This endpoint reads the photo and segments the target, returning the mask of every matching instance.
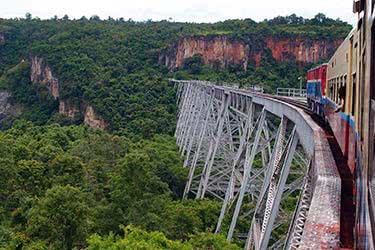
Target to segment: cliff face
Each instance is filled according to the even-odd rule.
[[[13,119],[19,115],[20,111],[19,109],[12,105],[11,104],[9,101],[11,95],[10,94],[8,91],[0,91],[0,127],[1,129],[8,125],[7,123],[8,123],[13,120]]]
[[[46,85],[48,89],[52,96],[56,99],[59,97],[59,83],[57,78],[53,76],[51,69],[46,65],[44,65],[43,59],[35,56],[36,57],[32,57],[31,62],[31,81],[35,83],[40,83],[38,84]]]
[[[104,119],[101,118],[96,116],[92,106],[91,105],[87,105],[84,118],[84,123],[85,123],[94,128],[103,128],[105,127],[105,123]]]
[[[64,114],[72,120],[78,115],[80,114],[80,109],[76,107],[76,106],[72,104],[67,100],[60,100],[59,103],[59,113],[63,113]]]
[[[104,129],[106,126],[105,121],[101,117],[96,115],[92,106],[88,104],[82,99],[81,104],[77,105],[72,104],[70,100],[59,99],[59,113],[63,113],[72,120],[81,114],[84,118],[84,123],[85,123],[94,128],[100,128]],[[31,82],[41,84],[47,86],[49,93],[57,100],[60,96],[60,85],[58,79],[54,77],[52,72],[49,66],[44,63],[42,58],[37,58],[39,57],[35,56],[31,58]]]
[[[177,68],[182,66],[185,59],[193,56],[197,54],[201,54],[205,64],[213,64],[216,62],[220,62],[220,67],[227,67],[228,63],[241,64],[245,69],[247,66],[249,58],[250,47],[249,46],[237,41],[230,42],[226,36],[218,36],[213,39],[205,38],[207,37],[193,38],[184,38],[178,42],[178,44],[171,47],[169,53],[163,55],[159,58],[159,62],[164,60],[165,65],[171,68]]]
[[[258,67],[262,58],[262,56],[266,49],[270,49],[274,58],[280,61],[295,61],[303,63],[310,63],[318,61],[320,59],[326,59],[333,54],[337,47],[341,44],[342,40],[332,41],[325,40],[315,41],[304,38],[286,39],[282,39],[270,37],[262,40],[261,42],[257,41],[245,43],[241,41],[231,40],[224,36],[217,36],[213,38],[207,37],[190,37],[184,38],[179,41],[160,53],[159,58],[159,63],[163,64],[172,70],[181,67],[186,59],[200,53],[205,64],[213,64],[219,62],[221,67],[227,67],[229,63],[240,64],[245,70],[251,61]],[[256,43],[256,47],[252,45]]]
[[[266,48],[271,49],[273,57],[277,60],[282,61],[291,61],[293,60],[304,63],[312,63],[316,62],[321,59],[328,59],[344,40],[341,39],[335,41],[321,40],[310,40],[301,38],[297,38],[292,40],[285,39],[281,40],[280,39],[268,38],[266,41]]]

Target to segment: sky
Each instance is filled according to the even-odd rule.
[[[118,18],[122,17],[126,20],[130,18],[136,21],[157,20],[168,20],[188,22],[212,22],[221,21],[229,19],[241,19],[250,18],[256,21],[260,21],[278,16],[286,16],[294,13],[305,18],[310,18],[321,12],[334,19],[339,18],[354,25],[356,19],[352,11],[352,6],[353,0],[182,0],[71,0],[0,0],[0,18],[24,17],[26,12],[43,19],[48,19],[56,15],[60,17],[66,14],[71,18],[79,18],[83,16],[89,17],[93,15],[97,15],[104,19],[109,17]]]

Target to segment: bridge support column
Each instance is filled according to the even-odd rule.
[[[339,246],[339,217],[340,179],[324,133],[301,109],[281,100],[265,95],[206,82],[192,81],[175,81],[177,85],[178,118],[175,136],[182,155],[185,155],[184,167],[189,167],[189,173],[183,197],[193,194],[199,199],[207,196],[221,200],[223,203],[215,232],[228,231],[227,237],[228,241],[234,237],[247,240],[245,249],[299,249],[311,246]],[[247,227],[246,232],[234,231],[238,223]],[[231,224],[226,226],[223,222],[226,216],[231,217]],[[319,210],[327,207],[326,215],[320,217]],[[282,230],[284,234],[273,234],[276,230]],[[290,200],[299,200],[291,205]],[[284,232],[289,225],[288,233]],[[331,238],[324,237],[328,233]]]
[[[221,109],[218,118],[217,123],[213,132],[207,157],[202,173],[201,179],[196,196],[196,198],[203,198],[207,189],[208,182],[211,172],[212,167],[214,163],[215,157],[220,141],[221,136],[223,131],[223,128],[227,113],[228,109],[228,105],[230,101],[230,95],[224,92]]]
[[[240,137],[240,144],[236,154],[236,156],[233,163],[232,168],[231,174],[224,200],[223,204],[215,232],[217,233],[220,231],[221,225],[228,207],[228,204],[231,199],[233,199],[234,193],[236,175],[236,171],[240,171],[237,169],[241,159],[244,152],[245,146],[250,143],[250,138],[253,132],[254,127],[252,123],[253,119],[253,111],[252,113],[253,106],[254,105],[250,104],[250,110],[248,113],[248,117],[246,120],[244,128],[242,130],[242,134]]]
[[[258,201],[252,221],[252,223],[247,240],[245,249],[250,250],[253,245],[258,249],[263,250],[268,249],[269,240],[274,224],[275,219],[279,210],[281,200],[292,161],[298,142],[298,137],[294,128],[292,134],[287,146],[283,151],[280,161],[284,161],[281,167],[280,164],[274,164],[272,170],[268,171],[266,179],[263,186],[261,195],[259,196]],[[279,149],[275,151],[281,152]]]
[[[189,169],[188,180],[186,184],[183,196],[185,199],[190,191],[190,190],[194,175],[197,163],[200,156],[203,143],[205,137],[208,133],[207,129],[210,118],[212,115],[213,103],[214,95],[214,91],[211,91],[210,99],[207,106],[205,111],[204,120],[202,121],[197,121],[199,122],[203,122],[203,125],[201,129],[198,138],[197,136],[198,143]],[[186,158],[184,165],[187,165],[188,158]]]
[[[238,217],[244,196],[246,191],[249,184],[250,172],[251,174],[252,167],[256,152],[257,152],[258,146],[261,136],[262,128],[264,124],[265,120],[266,113],[264,109],[263,109],[261,115],[259,119],[258,126],[256,130],[255,138],[252,147],[250,147],[250,145],[247,146],[246,151],[244,171],[243,180],[240,190],[234,213],[232,220],[227,237],[228,241],[232,238],[235,226],[237,222]]]

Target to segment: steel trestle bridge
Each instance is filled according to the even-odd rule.
[[[222,208],[215,231],[226,234],[227,239],[246,239],[245,249],[340,249],[340,208],[341,180],[327,138],[326,132],[300,107],[277,97],[201,81],[183,81],[173,80],[177,89],[178,118],[175,135],[181,154],[185,157],[184,167],[190,168],[183,198],[202,199],[206,197],[216,198],[222,202]]]

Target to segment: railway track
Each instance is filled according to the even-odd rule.
[[[341,249],[353,249],[354,245],[355,211],[355,204],[353,192],[354,188],[353,177],[347,163],[347,158],[343,155],[339,145],[335,137],[332,129],[327,121],[309,109],[308,105],[304,102],[285,97],[259,93],[258,96],[275,99],[284,102],[301,109],[307,114],[325,131],[327,139],[339,173],[341,180],[340,219],[340,245]],[[249,92],[248,90],[243,92]]]
[[[299,203],[298,211],[295,211],[295,219],[288,235],[288,244],[315,248],[324,247],[331,249],[345,248],[350,249],[352,245],[353,225],[350,218],[353,218],[351,185],[348,181],[346,159],[335,151],[340,150],[329,126],[325,121],[311,111],[303,101],[294,100],[287,97],[275,96],[216,84],[208,82],[194,81],[182,81],[174,80],[178,87],[177,91],[180,101],[181,115],[178,122],[179,128],[176,134],[177,142],[183,147],[182,142],[187,138],[195,138],[197,144],[202,137],[191,137],[188,132],[194,118],[195,124],[205,124],[207,117],[216,117],[221,125],[217,127],[210,127],[212,135],[219,135],[214,142],[218,142],[217,147],[222,147],[226,144],[220,144],[222,136],[221,130],[229,115],[224,112],[225,109],[241,123],[234,124],[241,127],[246,115],[261,108],[264,118],[264,111],[270,113],[267,117],[272,120],[274,115],[287,121],[294,126],[298,137],[294,137],[298,140],[307,156],[311,160],[311,186],[304,187],[305,194]],[[202,105],[210,111],[211,116],[193,110],[202,110]],[[232,216],[232,229],[236,227],[238,213]],[[226,160],[225,156],[214,154],[213,163],[215,159]],[[212,105],[210,100],[214,100],[217,108],[209,109],[206,105]],[[257,207],[261,217],[266,215],[262,207]],[[232,238],[233,229],[228,232],[227,237]],[[236,206],[241,207],[242,200],[237,200]],[[251,237],[258,237],[259,233],[254,231]],[[258,223],[255,219],[251,225],[258,227]],[[218,181],[216,174],[210,181]],[[267,202],[265,196],[258,202]],[[268,238],[264,240],[264,244],[268,244]],[[230,163],[225,165],[231,166],[232,161],[228,159]],[[211,152],[203,152],[202,155],[206,155]],[[268,220],[269,226],[274,222]],[[249,154],[241,155],[246,158]],[[211,168],[211,172],[208,176],[213,176]],[[272,205],[269,209],[276,209]],[[257,134],[261,131],[258,127]],[[210,192],[216,192],[213,188]],[[202,99],[201,95],[207,97]],[[208,130],[203,126],[204,131]],[[263,168],[268,168],[265,164]],[[346,195],[350,199],[345,199]]]
[[[353,191],[354,189],[353,177],[347,163],[347,158],[343,155],[338,143],[330,126],[324,119],[309,109],[306,103],[289,98],[274,96],[270,97],[287,103],[302,109],[305,112],[321,127],[324,129],[328,141],[338,170],[340,175],[341,181],[340,227],[340,238],[341,248],[349,249],[353,249],[354,245],[355,207]]]

